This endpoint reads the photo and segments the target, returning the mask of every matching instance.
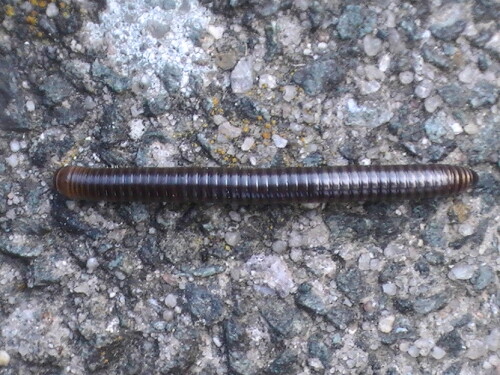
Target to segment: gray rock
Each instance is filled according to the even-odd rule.
[[[345,120],[345,124],[351,126],[357,126],[375,128],[389,122],[393,116],[392,112],[384,108],[384,106],[377,103],[366,103],[363,105],[358,105],[353,99],[349,99],[347,103],[347,115]]]
[[[416,298],[413,304],[413,308],[416,313],[424,315],[428,314],[432,312],[437,311],[445,307],[449,300],[451,296],[448,292],[442,292],[433,295],[429,297],[422,297]]]
[[[445,258],[443,254],[439,252],[435,251],[429,251],[424,254],[425,259],[429,262],[429,264],[436,266],[441,266],[445,264]]]
[[[278,339],[282,339],[296,334],[299,327],[298,320],[298,311],[293,305],[289,305],[276,299],[270,299],[260,310],[262,315],[266,322],[267,322]]]
[[[409,319],[405,318],[397,318],[394,324],[391,332],[386,334],[381,333],[379,336],[382,343],[387,345],[391,345],[401,340],[415,340],[418,336],[415,328],[413,324]]]
[[[354,268],[350,268],[345,271],[341,272],[337,275],[335,280],[337,285],[337,288],[343,293],[354,303],[358,303],[367,293],[366,286],[364,282],[363,277],[361,273],[358,269]]]
[[[194,317],[200,320],[206,325],[210,326],[221,320],[224,310],[223,304],[219,297],[211,293],[204,287],[193,284],[189,284],[186,289],[185,294],[187,301],[187,308]]]
[[[294,352],[289,349],[286,349],[270,364],[265,373],[268,375],[292,375],[297,374],[299,370],[298,367],[298,356]]]
[[[144,111],[146,116],[156,117],[161,115],[165,113],[170,110],[171,106],[171,102],[167,96],[157,96],[159,97],[147,99],[144,105]]]
[[[480,291],[485,289],[494,281],[495,275],[492,267],[488,265],[481,265],[475,272],[470,281],[474,289]]]
[[[180,90],[181,86],[181,82],[183,73],[180,67],[174,64],[166,63],[161,72],[159,76],[163,84],[165,89],[171,94],[175,94]]]
[[[433,142],[438,143],[442,143],[448,138],[452,138],[454,135],[453,130],[448,126],[446,116],[444,112],[439,112],[425,121],[424,126],[425,131],[429,139]]]
[[[198,277],[210,277],[225,272],[226,268],[224,265],[208,265],[206,266],[200,267],[189,271],[193,276]]]
[[[443,53],[439,48],[435,46],[431,46],[427,44],[423,44],[425,45],[421,48],[421,54],[424,60],[425,61],[439,68],[444,70],[448,70],[451,66],[451,60],[445,55]]]
[[[473,108],[476,108],[488,106],[495,104],[498,98],[499,92],[500,91],[496,86],[491,83],[484,81],[479,81],[474,87],[470,95],[470,103]]]
[[[463,86],[459,86],[457,83],[453,83],[442,87],[437,90],[440,96],[446,104],[450,106],[455,108],[462,107],[466,104],[467,100],[467,90],[465,90]]]
[[[295,298],[295,302],[298,306],[303,308],[308,311],[312,312],[319,315],[323,315],[326,313],[326,309],[325,305],[319,296],[318,296],[312,292],[312,287],[308,283],[304,283],[299,286]]]
[[[456,329],[455,329],[450,332],[441,336],[439,340],[436,343],[436,345],[446,350],[447,353],[453,356],[457,356],[465,349],[465,345],[460,335]]]
[[[38,256],[42,253],[44,249],[43,244],[34,241],[28,237],[26,239],[26,241],[11,241],[5,236],[0,236],[0,252],[9,255],[22,258],[33,258]],[[24,235],[18,235],[25,237]]]
[[[92,65],[92,75],[96,78],[101,79],[105,85],[106,85],[113,91],[117,93],[121,93],[129,89],[131,84],[128,78],[120,75],[115,72],[110,68],[96,61]]]
[[[331,359],[332,355],[331,351],[325,343],[320,335],[314,335],[308,338],[308,356],[311,358],[318,358],[321,362],[326,369],[330,364]]]
[[[39,86],[40,92],[41,90],[43,96],[43,100],[46,105],[51,106],[59,104],[66,99],[76,94],[75,88],[65,79],[61,76],[57,74],[53,74],[45,79],[43,83]]]
[[[453,41],[458,38],[465,28],[468,23],[464,20],[459,20],[454,23],[450,25],[445,26],[439,25],[433,25],[429,28],[431,32],[434,37],[448,42]]]
[[[337,30],[341,39],[358,39],[371,32],[372,32],[376,24],[377,18],[375,12],[359,5],[347,5],[339,19],[337,26]]]
[[[391,263],[387,263],[379,274],[378,279],[378,283],[382,284],[386,283],[395,279],[400,272],[404,269],[405,265],[403,262],[389,262]]]
[[[331,58],[329,59],[313,61],[295,73],[292,78],[292,81],[304,89],[307,94],[313,96],[333,90],[337,85],[343,81],[345,75],[344,70],[337,60]]]
[[[356,318],[356,313],[351,309],[341,306],[332,308],[325,316],[325,319],[329,322],[333,324],[337,329],[341,330],[345,330]]]

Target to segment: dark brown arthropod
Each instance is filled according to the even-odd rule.
[[[403,198],[430,197],[460,193],[475,184],[479,178],[470,168],[448,165],[388,165],[386,166],[356,166],[277,168],[258,169],[183,167],[169,168],[95,168],[68,166],[59,169],[54,175],[54,185],[57,191],[70,199],[117,201],[214,202],[257,203],[306,202],[320,202],[334,200],[375,200],[387,198]]]

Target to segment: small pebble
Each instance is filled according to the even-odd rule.
[[[212,35],[216,40],[221,39],[225,30],[226,29],[222,26],[219,26],[209,25],[207,29],[208,33]]]
[[[264,74],[259,77],[259,83],[261,87],[266,87],[270,89],[273,89],[277,87],[277,81],[275,76],[268,74]]]
[[[295,97],[297,93],[297,89],[296,87],[291,85],[288,85],[283,87],[283,99],[288,102],[289,102]]]
[[[232,71],[230,76],[231,84],[232,91],[237,94],[244,93],[248,91],[252,88],[253,84],[253,63],[251,58],[242,58],[236,65]]]
[[[377,92],[381,87],[381,84],[377,81],[374,80],[370,81],[362,81],[360,89],[361,89],[361,93],[365,95]]]
[[[433,85],[432,81],[428,80],[423,80],[423,81],[419,83],[415,89],[415,95],[423,99],[428,98],[431,93],[433,89]]]
[[[272,137],[274,143],[277,148],[285,148],[289,141],[282,137],[277,134],[274,134]]]
[[[52,2],[47,5],[46,12],[47,17],[52,18],[56,17],[59,13],[59,10],[56,4]]]
[[[233,247],[237,245],[241,239],[241,235],[240,232],[226,232],[225,236],[224,237],[225,240],[228,245]]]
[[[169,294],[165,297],[164,301],[165,305],[170,308],[172,309],[176,307],[177,305],[177,296],[173,294]]]
[[[363,44],[364,50],[367,55],[371,57],[375,56],[379,53],[382,46],[382,41],[379,39],[371,35],[366,35],[363,40]]]
[[[474,360],[478,359],[484,356],[488,353],[488,347],[480,340],[475,339],[477,340],[471,340],[470,344],[469,342],[469,347],[465,355],[468,359]]]
[[[273,252],[278,253],[284,253],[287,248],[287,242],[282,240],[277,240],[272,244],[272,248]]]
[[[473,266],[466,264],[456,264],[451,270],[448,275],[450,279],[455,280],[466,280],[470,279],[473,275],[475,270]]]
[[[392,296],[396,295],[397,291],[397,288],[395,284],[391,283],[387,283],[382,285],[382,289],[385,294]]]
[[[165,310],[162,315],[164,321],[169,322],[173,320],[174,318],[174,312],[171,310]]]
[[[90,273],[94,272],[98,267],[99,265],[97,258],[93,257],[92,257],[87,260],[86,265],[87,271]]]
[[[21,149],[21,145],[20,142],[14,139],[10,143],[10,148],[12,152],[17,152]]]
[[[431,356],[435,359],[439,360],[445,357],[446,353],[443,349],[437,346],[434,346],[431,352]]]
[[[26,102],[26,110],[29,112],[33,112],[35,109],[35,105],[33,101],[30,100]]]
[[[367,65],[365,68],[365,74],[368,80],[383,80],[385,77],[384,73],[378,68],[376,66],[372,65]]]
[[[243,142],[241,147],[242,151],[249,151],[253,146],[255,142],[254,138],[250,137],[246,137]]]
[[[2,350],[0,350],[0,367],[5,367],[9,365],[10,360],[10,356],[6,351]]]
[[[395,320],[395,316],[391,315],[383,317],[379,320],[378,326],[379,330],[384,333],[388,333],[392,331]]]
[[[425,99],[424,104],[424,106],[427,112],[432,113],[442,104],[442,100],[440,96],[436,95],[435,95]]]
[[[236,138],[240,136],[242,132],[242,130],[232,125],[228,122],[223,122],[223,123],[219,125],[218,132],[222,135],[228,139],[231,139]]]
[[[420,354],[420,350],[415,346],[413,345],[409,347],[408,352],[409,355],[414,358],[418,357]]]
[[[402,84],[406,85],[411,83],[412,81],[413,83],[414,76],[413,72],[409,71],[404,71],[399,74],[399,79]]]

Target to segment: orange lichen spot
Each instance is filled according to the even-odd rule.
[[[231,159],[232,164],[233,162],[235,165],[238,161],[238,158],[234,157]]]
[[[264,118],[260,115],[258,115],[257,118],[258,121],[262,121],[263,119]]]
[[[271,137],[271,133],[269,132],[263,132],[262,135],[263,138],[266,139],[270,139]]]
[[[231,251],[231,246],[226,244],[224,247],[226,251]]]
[[[273,125],[273,126],[277,124],[277,121],[274,119],[271,120],[271,125]]]
[[[271,123],[267,122],[264,124],[264,126],[266,129],[270,129],[272,127]]]
[[[218,106],[220,103],[220,102],[219,98],[216,97],[212,97],[212,103],[214,107]]]
[[[68,5],[64,2],[59,2],[59,8],[62,9],[66,8],[67,6]]]
[[[6,5],[5,8],[5,12],[6,16],[11,17],[15,15],[15,11],[13,6],[11,5]]]
[[[38,21],[36,16],[31,14],[25,18],[26,22],[30,25],[34,26],[36,25]]]
[[[243,129],[242,127],[242,132],[246,133],[249,132],[250,128],[249,128],[248,124],[244,124]]]

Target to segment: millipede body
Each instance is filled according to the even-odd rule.
[[[184,167],[166,168],[93,168],[74,166],[66,166],[59,169],[54,175],[54,185],[57,191],[70,199],[116,201],[212,202],[260,203],[303,202],[321,202],[333,200],[377,200],[387,198],[406,198],[429,197],[459,193],[474,185],[478,179],[477,174],[469,168],[449,165],[388,165],[380,166],[293,167],[289,168],[265,168],[261,169]]]

